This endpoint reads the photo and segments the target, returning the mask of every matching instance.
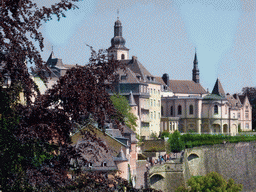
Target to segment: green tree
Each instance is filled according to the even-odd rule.
[[[125,96],[119,95],[120,94],[115,94],[110,97],[110,98],[115,108],[116,109],[119,116],[118,120],[120,121],[124,120],[124,122],[127,126],[133,130],[135,130],[137,125],[136,124],[136,120],[137,120],[136,116],[132,113],[131,112],[131,108],[128,101]]]
[[[195,192],[199,192],[203,191],[210,192],[234,192],[238,192],[242,190],[242,185],[240,184],[235,184],[234,180],[230,178],[228,181],[228,182],[219,174],[215,172],[211,172],[205,176],[198,176],[190,178],[187,182],[188,187],[182,186],[179,187],[174,191],[179,192],[189,192],[187,191]]]
[[[171,152],[177,153],[182,151],[184,148],[184,143],[181,138],[180,132],[176,130],[174,133],[170,134],[168,142],[169,142]]]

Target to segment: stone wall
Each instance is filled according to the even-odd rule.
[[[196,147],[191,149],[187,149],[185,153],[186,158],[184,159],[184,163],[188,162],[187,163],[188,168],[190,176],[206,175],[206,174],[214,171],[220,173],[227,180],[232,177],[235,181],[235,182],[243,184],[244,191],[255,191],[256,187],[256,142],[247,142],[249,143],[226,144],[222,144],[210,146]]]

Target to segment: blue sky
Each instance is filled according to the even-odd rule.
[[[87,63],[90,56],[90,50],[85,44],[93,46],[95,50],[110,48],[110,41],[113,36],[113,25],[117,18],[117,9],[119,9],[119,16],[123,26],[123,36],[126,41],[126,47],[130,49],[130,57],[134,55],[138,57],[139,61],[155,76],[162,76],[163,73],[168,73],[171,79],[190,80],[192,76],[193,61],[196,47],[197,52],[200,72],[200,80],[203,87],[211,91],[217,78],[219,78],[223,86],[226,93],[230,93],[241,92],[243,86],[255,86],[256,80],[255,74],[256,56],[256,0],[172,0],[132,0],[128,1],[116,0],[85,0],[78,3],[79,9],[66,12],[67,17],[62,19],[58,22],[56,18],[43,25],[42,30],[45,40],[45,47],[42,53],[42,57],[46,61],[49,56],[53,46],[55,56],[62,59],[65,64],[77,64],[82,65]],[[44,3],[45,6],[58,1],[52,0]],[[42,1],[35,0],[42,5]]]

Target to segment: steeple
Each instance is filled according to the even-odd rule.
[[[212,94],[215,94],[220,96],[225,97],[225,93],[223,88],[221,84],[219,79],[217,78],[215,85],[213,89]]]
[[[120,20],[118,15],[117,20],[114,25],[114,36],[111,40],[111,46],[108,50],[109,56],[114,56],[114,58],[118,60],[129,59],[129,48],[128,50],[125,46],[126,41],[125,40],[122,36],[122,24]],[[119,10],[118,13],[119,15]]]
[[[194,66],[193,65],[192,75],[192,79],[195,83],[199,83],[200,82],[199,75],[199,70],[198,65],[197,54],[195,51],[195,55],[193,64]]]

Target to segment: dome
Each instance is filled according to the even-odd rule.
[[[111,43],[112,47],[121,47],[119,46],[123,47],[125,44],[125,39],[121,36],[116,36],[111,39]]]

